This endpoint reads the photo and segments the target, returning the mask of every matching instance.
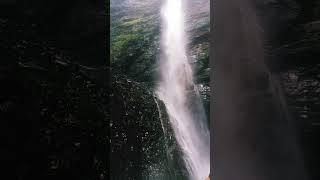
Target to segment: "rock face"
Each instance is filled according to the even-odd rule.
[[[320,40],[318,24],[320,17],[319,10],[320,4],[316,1],[304,1],[299,0],[295,1],[298,8],[295,18],[288,21],[289,27],[283,30],[278,36],[282,36],[283,41],[273,51],[275,56],[278,56],[281,64],[280,71],[283,85],[287,99],[289,109],[295,122],[298,126],[297,131],[299,135],[305,161],[305,167],[311,179],[320,179],[319,167],[320,156],[318,155],[319,147],[318,142],[320,138],[319,134],[320,130],[318,125],[320,108],[319,103],[319,73],[320,75],[319,62],[316,60],[320,58],[319,50]]]
[[[290,111],[292,122],[295,128],[294,130],[298,137],[297,144],[301,147],[304,160],[304,167],[308,176],[312,179],[319,179],[319,165],[318,145],[319,135],[318,122],[320,110],[318,104],[319,62],[315,59],[319,58],[318,46],[320,41],[319,36],[318,22],[319,18],[319,3],[315,1],[274,0],[276,1],[251,1],[256,7],[259,20],[259,25],[265,30],[263,35],[265,39],[266,58],[265,63],[272,74],[276,75],[282,85],[287,103],[287,107]]]
[[[146,85],[133,81],[125,76],[121,75],[115,75],[112,82],[111,103],[113,105],[111,108],[110,131],[110,163],[112,163],[110,170],[110,179],[164,179],[187,178],[187,173],[182,164],[176,142],[173,137],[173,133],[170,127],[168,117],[166,113],[164,105],[159,101]]]
[[[107,80],[108,70],[103,68],[92,69],[79,65],[75,56],[54,46],[46,41],[38,39],[35,26],[14,19],[1,17],[0,24],[1,43],[0,48],[2,62],[0,66],[0,80],[3,85],[0,91],[0,98],[1,138],[3,145],[1,151],[1,159],[6,167],[5,171],[10,179],[108,179],[108,165],[107,161],[108,141],[109,104],[107,103],[109,91]]]
[[[105,1],[87,0],[72,0],[68,1],[56,0],[58,1],[50,0],[45,2],[38,0],[17,0],[10,3],[5,3],[1,4],[1,13],[5,18],[5,16],[18,19],[25,19],[27,23],[32,23],[37,26],[37,36],[47,39],[55,43],[59,47],[79,55],[78,61],[85,65],[97,66],[107,64],[107,46],[108,44],[106,40],[109,26],[106,25],[108,20],[106,8],[108,9]]]
[[[283,97],[276,74],[270,71],[266,64],[268,57],[264,51],[264,40],[266,36],[261,34],[261,30],[263,22],[257,14],[257,4],[250,0],[242,1],[231,0],[227,1],[217,1],[213,6],[213,19],[215,23],[213,31],[214,41],[216,45],[213,49],[214,68],[212,83],[215,84],[214,88],[215,101],[212,107],[213,112],[212,133],[212,166],[213,177],[218,179],[261,180],[305,179],[303,165],[300,150],[297,144],[291,121],[288,117]]]
[[[113,179],[148,178],[185,177],[186,173],[179,166],[178,152],[168,149],[168,147],[175,149],[176,144],[170,136],[166,114],[161,104],[157,107],[156,99],[146,85],[136,82],[114,70],[110,73],[110,66],[86,66],[86,63],[82,64],[84,56],[76,50],[72,50],[60,45],[60,39],[53,41],[47,38],[38,20],[23,16],[16,17],[11,14],[3,14],[0,18],[0,52],[1,56],[0,69],[0,80],[3,85],[0,92],[1,139],[4,144],[1,150],[1,158],[7,167],[5,170],[12,179],[109,179],[110,174]],[[110,162],[114,163],[112,167],[108,166]],[[171,158],[166,152],[170,152]],[[97,45],[93,47],[102,48]],[[105,53],[100,51],[100,55]]]
[[[1,161],[5,164],[4,175],[10,179],[109,179],[109,165],[108,161],[109,143],[109,129],[110,111],[109,96],[111,89],[108,83],[109,71],[106,66],[88,67],[84,65],[98,66],[106,63],[105,34],[105,20],[101,20],[103,28],[97,19],[99,10],[94,10],[93,6],[89,8],[92,12],[88,18],[97,24],[90,27],[92,31],[86,32],[83,28],[88,25],[85,21],[75,25],[63,20],[78,22],[82,17],[78,19],[73,16],[77,14],[82,14],[81,9],[82,4],[77,10],[71,11],[63,1],[47,1],[45,5],[38,1],[28,1],[26,5],[19,1],[9,3],[3,3],[0,7],[0,81],[2,85],[0,92],[0,99],[1,139],[3,143],[1,150]],[[95,56],[88,57],[89,49],[82,50],[90,44],[96,49]],[[39,15],[39,7],[46,9],[48,14]],[[59,17],[52,18],[58,22],[51,21],[50,17],[55,13],[61,13]],[[70,35],[61,34],[61,29]],[[96,42],[97,36],[103,43]],[[86,38],[76,33],[81,32]],[[76,47],[71,50],[68,45]],[[80,40],[80,44],[72,44]],[[62,45],[66,40],[68,44]],[[44,25],[51,28],[46,29]],[[86,39],[90,39],[90,43]]]

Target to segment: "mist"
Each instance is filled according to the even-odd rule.
[[[268,58],[265,48],[268,32],[262,28],[262,23],[256,12],[255,1],[245,0],[241,1],[233,0],[217,0],[211,4],[212,12],[211,16],[213,42],[211,48],[211,65],[213,69],[211,73],[211,84],[214,84],[214,91],[212,97],[211,114],[213,121],[211,129],[211,145],[211,172],[213,179],[222,180],[297,180],[306,179],[300,149],[298,145],[293,123],[288,114],[281,87],[276,74],[271,73],[266,65]]]

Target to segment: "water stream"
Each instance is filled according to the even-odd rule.
[[[199,180],[204,179],[209,175],[210,167],[210,139],[206,116],[200,98],[198,91],[194,83],[192,68],[188,61],[187,53],[188,49],[186,44],[187,40],[185,31],[184,20],[183,0],[166,0],[161,10],[162,24],[161,53],[162,51],[160,66],[160,81],[157,88],[156,93],[159,99],[162,100],[166,108],[175,137],[183,153],[183,159],[186,167],[192,180]]]

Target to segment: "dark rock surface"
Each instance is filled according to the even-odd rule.
[[[145,84],[136,82],[125,76],[114,72],[112,81],[111,104],[114,104],[111,108],[110,133],[111,148],[110,149],[110,163],[112,164],[110,168],[111,179],[170,179],[186,177],[187,173],[182,166],[182,161],[179,157],[181,152],[177,151],[177,144],[173,137],[173,133],[170,127],[164,105],[160,102]]]
[[[312,179],[319,179],[319,138],[320,140],[318,122],[320,118],[319,113],[319,60],[319,29],[318,24],[319,18],[319,2],[315,1],[291,0],[281,0],[259,1],[252,0],[257,12],[259,19],[257,26],[262,29],[261,33],[264,40],[264,50],[267,55],[266,57],[267,61],[265,62],[271,72],[280,82],[275,81],[276,84],[281,84],[284,91],[287,106],[289,110],[292,121],[296,128],[294,129],[298,138],[297,145],[301,147],[304,161],[302,168],[286,170],[286,167],[290,167],[293,163],[287,166],[278,167],[287,171],[287,173],[279,172],[283,174],[283,179],[301,170],[306,169],[306,174]],[[251,44],[255,37],[252,33],[250,36],[245,36],[244,41]],[[231,19],[226,19],[223,23],[233,23],[235,16]],[[243,46],[237,44],[233,49],[240,49],[248,44],[243,44]],[[231,43],[220,44],[232,47]],[[247,15],[246,20],[251,19],[252,15]],[[241,41],[241,37],[234,37],[234,39]],[[275,160],[280,160],[280,157],[287,157],[288,154],[279,157]],[[230,68],[233,64],[231,63],[225,67]],[[248,29],[252,28],[253,25],[247,25]],[[223,36],[225,31],[216,36]],[[260,113],[261,119],[264,119],[262,113]],[[283,145],[273,145],[279,148]],[[267,110],[268,104],[263,106]],[[229,5],[236,1],[230,1]],[[252,104],[245,105],[249,107],[253,105]],[[281,128],[279,125],[273,127]],[[234,33],[241,33],[239,30]],[[246,70],[243,74],[249,73]],[[270,121],[275,120],[270,117]],[[285,131],[280,131],[285,135]],[[249,12],[243,12],[244,15]],[[241,64],[236,67],[242,67]],[[232,76],[227,73],[226,76]],[[261,101],[256,104],[260,105]],[[251,107],[255,109],[259,107]],[[280,151],[276,149],[274,152]],[[240,3],[237,7],[241,6]],[[279,140],[278,138],[274,143]],[[298,177],[292,177],[291,179]]]
[[[298,127],[297,131],[299,135],[305,161],[305,167],[310,175],[310,179],[320,179],[320,168],[319,164],[320,160],[319,152],[320,126],[319,128],[320,112],[320,88],[319,84],[320,76],[320,61],[319,63],[320,54],[319,50],[320,44],[320,30],[318,24],[320,17],[319,11],[320,3],[314,0],[308,1],[296,0],[297,10],[296,16],[286,24],[291,24],[279,34],[283,40],[276,49],[275,47],[273,53],[281,58],[280,72],[284,89],[287,99],[287,103],[292,116],[297,121],[295,121]]]
[[[36,35],[40,38],[47,39],[54,43],[59,47],[66,50],[71,51],[78,55],[78,61],[85,65],[100,66],[108,63],[106,50],[108,45],[107,40],[109,30],[107,12],[108,8],[107,7],[108,1],[86,0],[72,0],[68,1],[58,0],[55,1],[51,0],[47,1],[35,0],[17,0],[10,3],[0,3],[0,16],[10,18],[11,21],[23,21],[27,24],[33,24],[37,30]]]
[[[61,39],[47,37],[47,31],[41,28],[41,22],[31,16],[16,16],[11,13],[3,13],[0,17],[0,81],[3,85],[0,91],[0,99],[1,139],[3,143],[0,159],[6,166],[5,170],[12,179],[84,179],[109,179],[110,174],[113,179],[125,179],[147,177],[153,178],[162,177],[173,172],[181,178],[181,168],[178,173],[172,171],[178,164],[167,163],[170,159],[164,146],[165,140],[169,147],[174,149],[175,142],[168,140],[169,135],[163,136],[164,132],[159,115],[159,110],[156,104],[156,99],[146,85],[136,82],[114,70],[111,75],[108,63],[101,65],[90,60],[99,57],[105,58],[105,50],[98,50],[99,54],[88,59],[83,53],[76,49],[70,49],[61,45]],[[82,40],[76,33],[72,38],[72,44]],[[79,45],[83,48],[92,46],[84,41]],[[166,114],[162,113],[163,121],[168,125]],[[101,48],[105,45],[98,44],[91,47]],[[96,36],[95,33],[87,33],[88,37]],[[173,156],[178,152],[170,152]],[[93,27],[98,31],[101,30],[97,27]],[[101,36],[97,35],[102,40]]]
[[[3,144],[1,150],[1,161],[6,166],[5,171],[10,179],[107,179],[108,173],[108,154],[109,148],[108,144],[109,134],[108,122],[110,114],[108,100],[109,90],[107,82],[108,74],[108,68],[89,68],[81,65],[77,62],[78,58],[72,53],[59,49],[52,43],[39,38],[37,34],[36,24],[25,23],[22,19],[18,20],[7,17],[0,17],[0,50],[1,54],[0,75],[1,82],[0,99],[1,139]]]

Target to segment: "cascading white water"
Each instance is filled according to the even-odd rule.
[[[182,0],[166,0],[162,8],[162,29],[161,50],[163,54],[160,63],[160,81],[156,91],[158,98],[163,101],[166,107],[172,127],[174,131],[176,139],[183,153],[183,157],[186,167],[190,174],[190,179],[199,180],[205,179],[209,175],[210,167],[210,147],[209,132],[204,111],[202,106],[199,102],[199,94],[196,87],[193,82],[193,78],[192,69],[188,61],[186,41],[186,35],[184,25],[184,14]]]

